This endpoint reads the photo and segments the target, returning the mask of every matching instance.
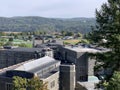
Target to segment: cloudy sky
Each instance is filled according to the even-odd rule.
[[[101,4],[107,2],[107,0],[0,0],[0,16],[5,17],[22,16],[40,16],[44,17],[61,18],[65,18],[82,17],[94,17],[95,15],[95,10],[96,8],[100,8]]]

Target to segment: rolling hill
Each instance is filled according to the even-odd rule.
[[[85,33],[89,33],[87,32],[91,31],[91,26],[94,26],[95,24],[95,19],[93,18],[73,18],[69,19],[59,18],[48,18],[33,16],[30,16],[26,17],[14,17],[8,18],[4,17],[0,17],[0,31],[9,31],[22,32],[33,31],[37,30],[44,31],[64,31],[62,30],[67,31],[80,32],[84,34]]]

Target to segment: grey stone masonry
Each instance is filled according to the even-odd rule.
[[[75,65],[69,64],[62,64],[60,67],[60,90],[75,90]]]

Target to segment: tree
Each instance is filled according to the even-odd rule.
[[[26,90],[27,86],[27,79],[20,77],[16,76],[14,77],[13,78],[13,90]]]
[[[65,37],[66,36],[74,36],[74,33],[69,31],[66,31]]]
[[[92,33],[91,32],[91,37],[98,46],[102,46],[103,47],[111,49],[109,50],[111,51],[101,54],[96,54],[97,62],[101,62],[101,66],[100,64],[99,67],[105,69],[103,70],[107,70],[109,67],[111,70],[111,74],[106,74],[106,78],[103,80],[109,82],[110,79],[111,81],[111,77],[115,75],[112,74],[116,71],[120,71],[120,0],[108,0],[108,3],[106,3],[102,5],[100,10],[98,12],[96,9],[96,29],[95,27]],[[105,42],[103,42],[103,39],[107,41]]]
[[[104,82],[105,89],[108,90],[120,90],[120,72],[115,72],[111,78],[109,82]]]
[[[28,81],[28,84],[29,90],[48,90],[47,87],[47,83],[43,83],[43,81],[42,81],[37,77],[35,77],[33,78]]]
[[[13,40],[12,36],[10,39],[9,37],[9,41],[12,42]]]
[[[77,35],[75,36],[82,38],[83,37],[81,33],[77,33]]]
[[[42,81],[37,77],[33,77],[32,79],[28,79],[17,76],[14,76],[13,79],[13,90],[27,90],[25,89],[30,90],[48,90],[47,87],[47,83],[45,83]]]
[[[0,46],[3,46],[4,44],[4,42],[0,42]]]
[[[64,37],[66,35],[66,31],[61,31],[61,33]]]

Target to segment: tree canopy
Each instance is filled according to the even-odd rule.
[[[106,48],[110,50],[111,51],[102,54],[98,54],[96,55],[97,61],[98,62],[100,62],[98,66],[100,67],[98,68],[103,68],[105,71],[109,69],[110,69],[111,73],[110,74],[106,74],[106,78],[104,80],[108,82],[110,81],[108,80],[111,80],[112,75],[114,78],[114,72],[117,71],[119,72],[120,70],[120,0],[108,0],[108,3],[105,3],[102,5],[100,10],[96,10],[96,26],[97,27],[93,28],[93,32],[89,35],[91,35],[91,39],[99,46],[105,47]],[[116,90],[114,89],[106,89],[109,90]]]
[[[106,90],[120,90],[120,72],[115,72],[109,81],[110,82],[104,82],[104,86]]]
[[[52,32],[57,31],[59,32],[64,31],[68,31],[81,32],[82,34],[85,33],[89,32],[91,30],[90,27],[91,25],[95,25],[95,19],[93,18],[81,18],[65,19],[47,18],[39,17],[35,16],[37,17],[32,17],[32,16],[30,17],[14,17],[10,18],[0,17],[0,31],[4,31],[17,32],[25,32],[32,31],[30,32],[37,31],[35,32],[39,33],[39,31],[43,31]]]
[[[47,87],[47,83],[45,83],[42,81],[37,77],[33,77],[32,79],[28,79],[16,76],[14,76],[13,79],[13,90],[48,90]]]

